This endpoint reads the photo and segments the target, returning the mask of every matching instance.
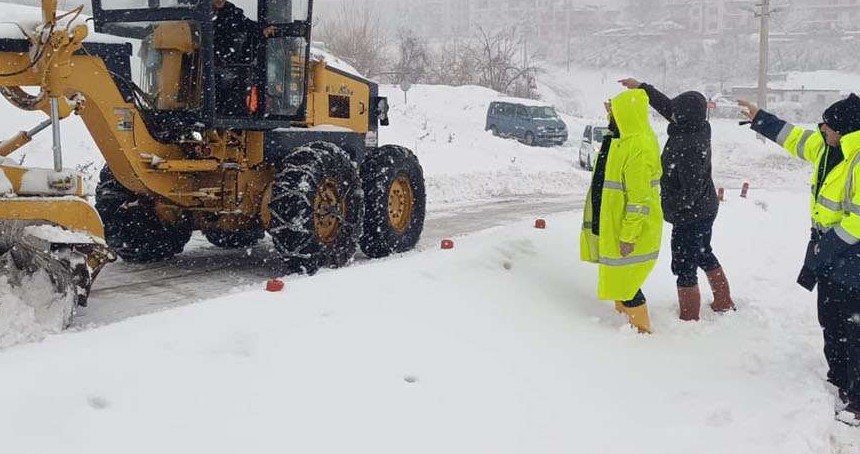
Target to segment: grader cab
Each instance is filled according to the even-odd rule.
[[[68,308],[69,320],[76,305],[84,305],[93,280],[103,266],[118,256],[128,262],[157,262],[181,253],[194,231],[201,231],[212,244],[226,248],[247,248],[270,234],[278,255],[291,271],[313,273],[320,268],[346,266],[359,247],[370,258],[413,249],[424,227],[425,193],[422,169],[412,151],[396,145],[378,146],[378,126],[387,124],[387,103],[375,83],[328,64],[331,60],[311,45],[312,0],[237,0],[247,17],[242,27],[225,30],[218,20],[219,11],[210,0],[92,0],[94,34],[76,10],[58,15],[55,0],[45,0],[39,27],[21,25],[22,38],[0,38],[0,94],[20,109],[45,111],[48,120],[0,144],[0,156],[6,157],[29,142],[33,135],[50,127],[54,136],[54,169],[28,169],[3,161],[0,170],[0,269],[14,286],[35,273],[46,272]],[[88,204],[81,175],[63,168],[63,151],[60,120],[74,114],[80,116],[106,161],[95,194],[95,206]],[[228,49],[244,46],[243,55],[223,55],[224,39],[231,40]]]

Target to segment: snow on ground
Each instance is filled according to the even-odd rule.
[[[57,297],[54,293],[54,288],[51,280],[47,274],[42,271],[31,276],[23,277],[20,282],[13,280],[14,286],[10,281],[10,277],[6,275],[0,276],[0,349],[13,345],[43,340],[45,336],[58,333],[61,327],[68,323],[70,319],[70,311],[73,306],[72,295]],[[0,266],[6,267],[5,257],[0,262]]]
[[[548,230],[535,230],[526,222],[457,239],[454,251],[433,250],[305,278],[288,279],[283,294],[254,290],[93,330],[67,334],[0,352],[0,437],[6,452],[96,453],[169,451],[220,452],[584,452],[621,453],[858,452],[860,433],[833,422],[834,397],[824,383],[825,370],[813,296],[793,284],[806,237],[805,193],[766,191],[724,203],[714,243],[731,281],[740,311],[720,316],[705,310],[700,324],[677,321],[674,288],[665,252],[646,288],[656,334],[644,337],[633,333],[609,303],[595,300],[596,268],[578,261],[578,229],[581,212],[548,216]]]
[[[535,194],[568,194],[587,186],[590,176],[578,170],[576,166],[578,139],[581,129],[569,124],[572,141],[561,147],[529,147],[514,140],[495,137],[485,129],[487,109],[491,101],[500,100],[500,94],[491,90],[476,86],[455,87],[416,85],[405,96],[397,86],[381,86],[381,95],[389,97],[391,126],[380,128],[381,143],[398,143],[415,151],[424,169],[428,188],[428,203],[435,204],[477,200],[508,195]]]

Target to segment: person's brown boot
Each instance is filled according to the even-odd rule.
[[[615,309],[618,313],[623,314],[625,314],[625,309],[622,301],[615,300]]]
[[[729,284],[722,267],[706,272],[707,277],[714,296],[714,301],[710,306],[714,312],[725,312],[737,310],[733,302],[731,297]]]
[[[678,287],[679,309],[679,318],[684,321],[698,321],[700,316],[701,297],[698,285],[693,287]]]

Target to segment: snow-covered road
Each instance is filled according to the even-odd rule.
[[[285,275],[269,238],[248,250],[226,250],[210,245],[202,235],[196,234],[184,253],[169,261],[156,264],[131,264],[121,261],[108,265],[95,282],[89,301],[89,307],[80,310],[73,324],[77,329],[104,325],[135,316],[194,303],[251,288],[259,288],[266,279]],[[515,222],[522,219],[578,209],[582,208],[582,195],[565,196],[521,196],[448,206],[430,207],[418,250],[436,247],[441,239],[456,237]],[[359,254],[353,266],[359,266],[368,260]],[[299,275],[287,279],[302,279]]]

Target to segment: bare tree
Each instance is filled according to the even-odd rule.
[[[397,64],[394,69],[394,82],[398,84],[406,80],[415,83],[425,82],[430,65],[431,55],[426,40],[416,34],[413,30],[406,28],[402,28],[398,33],[398,47],[399,59]]]
[[[537,61],[536,55],[528,55],[522,41],[518,39],[515,29],[502,30],[492,33],[480,28],[476,36],[472,50],[472,55],[478,75],[478,84],[504,93],[523,95],[529,94],[531,82],[540,68],[531,62]]]
[[[444,43],[432,54],[427,76],[427,82],[434,84],[459,86],[477,83],[475,64],[470,43],[463,40],[451,40]]]
[[[755,75],[756,64],[755,60],[756,50],[755,44],[745,35],[725,35],[720,37],[706,49],[707,63],[704,73],[708,75],[709,79],[719,84],[719,91],[724,93],[729,83],[735,80],[747,80]]]
[[[371,4],[362,0],[341,0],[337,12],[330,19],[321,21],[320,25],[321,29],[320,36],[328,49],[349,63],[365,76],[374,77],[385,71],[387,62],[385,49],[388,41],[386,33],[381,26],[379,13]]]

